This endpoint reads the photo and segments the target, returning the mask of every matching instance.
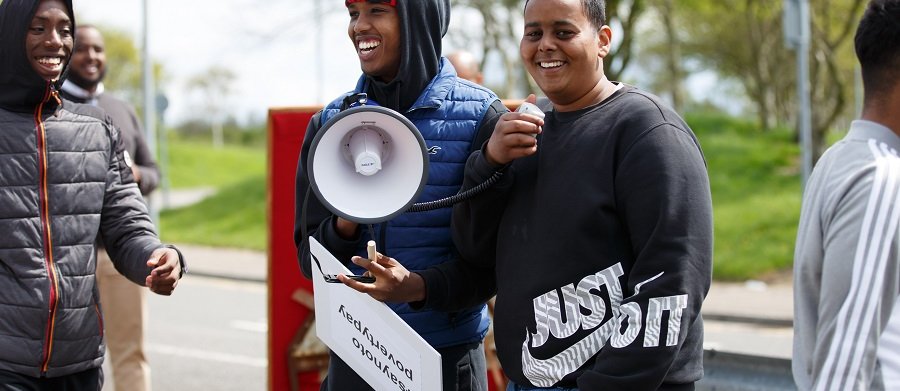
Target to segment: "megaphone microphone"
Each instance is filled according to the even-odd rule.
[[[348,140],[346,144],[348,155],[348,159],[354,164],[356,172],[362,175],[369,176],[374,175],[382,169],[382,159],[386,159],[389,149],[386,147],[390,144],[386,140],[386,136],[381,133],[378,128],[368,126],[364,126],[348,134]]]

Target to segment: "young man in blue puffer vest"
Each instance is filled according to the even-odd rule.
[[[332,214],[314,197],[310,196],[304,217],[301,204],[310,185],[304,158],[309,154],[310,144],[322,125],[340,111],[345,98],[356,93],[366,93],[369,101],[399,112],[413,123],[421,133],[429,150],[429,172],[426,186],[417,202],[433,201],[457,193],[463,181],[463,169],[469,152],[480,148],[489,137],[500,115],[508,111],[491,91],[458,77],[451,63],[441,56],[441,40],[449,25],[450,0],[346,0],[350,18],[348,34],[357,52],[363,73],[353,91],[337,98],[314,116],[306,132],[297,173],[295,238],[302,271],[309,278],[312,272],[308,249],[301,232],[305,229],[354,272],[360,273],[364,270],[350,263],[351,256],[365,254],[366,241],[375,240],[380,251],[400,261],[410,270],[422,270],[458,257],[450,232],[450,207],[429,212],[405,213],[374,227],[374,237],[355,223]],[[489,320],[484,303],[452,312],[417,311],[405,303],[388,305],[442,355],[444,390],[487,390],[486,367],[482,341],[488,330]],[[321,387],[327,390],[361,390],[372,389],[332,352],[327,378]]]

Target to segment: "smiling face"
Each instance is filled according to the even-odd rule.
[[[106,57],[104,40],[101,34],[96,28],[88,26],[82,26],[77,29],[75,36],[75,44],[74,53],[70,61],[70,75],[73,81],[82,81],[84,85],[80,86],[86,89],[93,91],[102,80],[105,70]]]
[[[348,28],[348,34],[357,52],[361,67],[364,73],[381,81],[388,82],[394,79],[399,71],[400,63],[400,22],[396,7],[383,3],[372,3],[363,1],[348,4],[348,10],[351,18]]]
[[[604,78],[602,59],[608,54],[610,48],[611,32],[609,26],[595,27],[585,14],[581,0],[530,0],[525,7],[525,29],[520,45],[520,55],[527,69],[540,88],[557,107],[571,105],[591,101],[590,97],[602,90],[601,82]]]
[[[65,66],[66,59],[71,55],[74,43],[72,29],[72,23],[68,15],[68,10],[65,4],[58,0],[41,0],[28,28],[25,45],[27,58],[33,69],[45,80],[52,81],[59,79]]]

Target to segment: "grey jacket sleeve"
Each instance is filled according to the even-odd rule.
[[[896,196],[900,190],[900,173],[886,163],[868,165],[859,175],[852,176],[846,189],[837,184],[829,189],[821,214],[823,232],[822,243],[821,287],[816,317],[819,321],[810,371],[814,389],[870,390],[882,380],[876,373],[882,334],[887,328],[900,290],[900,262],[897,251],[900,247],[899,220],[900,203],[896,202]]]
[[[146,205],[134,180],[132,172],[124,156],[124,150],[118,130],[107,122],[107,127],[111,140],[105,192],[100,224],[101,235],[106,248],[118,271],[132,281],[143,286],[151,269],[145,264],[155,249],[164,247],[158,238],[152,221],[149,216]]]
[[[140,171],[141,179],[138,185],[142,195],[147,195],[157,188],[161,179],[161,175],[157,163],[148,147],[143,131],[137,116],[132,108],[129,105],[128,110],[133,125],[133,129],[137,130],[133,136],[134,148],[133,164],[137,166]]]

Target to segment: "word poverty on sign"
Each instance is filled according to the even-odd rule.
[[[440,390],[442,386],[441,367],[441,358],[438,352],[423,339],[386,305],[339,283],[327,283],[321,274],[314,271],[313,276],[317,336],[333,351],[376,390],[422,391],[427,390]],[[349,270],[318,242],[310,236],[310,249],[313,256],[319,260],[322,272],[326,274],[351,274]]]

